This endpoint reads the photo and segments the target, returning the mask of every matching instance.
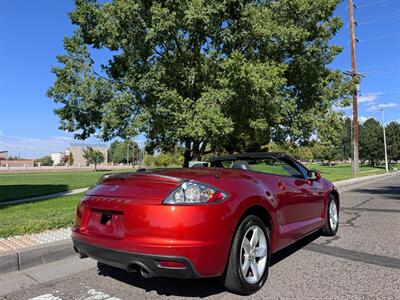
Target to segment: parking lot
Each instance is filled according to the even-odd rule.
[[[256,299],[400,299],[400,175],[388,177],[375,182],[352,187],[352,189],[341,193],[342,200],[339,231],[336,237],[328,238],[315,235],[273,255],[269,278],[262,290],[247,298]],[[97,263],[90,259],[79,260],[76,256],[68,259],[30,269],[25,271],[0,275],[0,297],[4,299],[115,299],[143,299],[163,297],[173,298],[180,297],[195,297],[217,299],[229,299],[242,298],[222,290],[216,279],[188,280],[164,279],[160,278],[144,279],[137,274],[130,274],[124,271],[108,267],[98,268]]]

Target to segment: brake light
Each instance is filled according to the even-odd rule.
[[[216,188],[209,185],[189,180],[184,182],[179,186],[171,193],[167,197],[163,202],[165,204],[197,204],[214,203],[223,201],[228,198],[228,194]]]
[[[76,215],[75,226],[80,227],[83,215],[83,205],[82,201],[79,201],[77,208]]]

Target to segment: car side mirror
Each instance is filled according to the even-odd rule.
[[[308,179],[311,180],[318,180],[322,177],[321,176],[319,172],[314,170],[310,170],[308,173]]]

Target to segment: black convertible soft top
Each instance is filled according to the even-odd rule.
[[[260,159],[270,157],[275,157],[280,158],[287,157],[291,158],[286,153],[282,152],[251,152],[247,153],[229,154],[210,158],[211,163],[215,162],[224,161],[234,160],[255,159]]]
[[[300,171],[303,174],[304,178],[309,170],[302,164],[298,161],[287,154],[283,152],[248,152],[250,153],[245,153],[231,154],[214,157],[210,158],[210,167],[224,167],[223,164],[224,161],[247,160],[252,160],[269,158],[274,157],[287,163]]]

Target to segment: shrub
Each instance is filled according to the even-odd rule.
[[[145,154],[143,160],[145,166],[150,167],[154,165],[154,156],[150,154]]]
[[[36,164],[37,163],[41,162],[40,163],[41,166],[52,166],[54,162],[53,161],[50,156],[45,156],[41,158],[36,160]]]
[[[160,167],[166,167],[170,165],[172,161],[170,155],[162,153],[161,153],[156,157],[155,158],[154,162],[155,166]]]

